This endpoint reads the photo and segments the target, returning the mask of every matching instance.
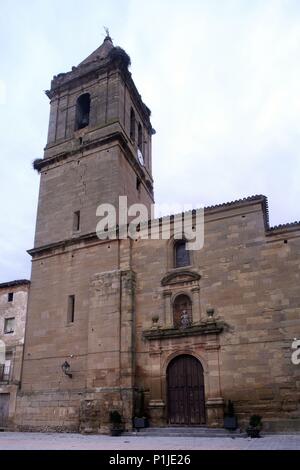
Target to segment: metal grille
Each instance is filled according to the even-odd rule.
[[[4,364],[0,364],[0,382],[8,382],[10,378],[11,362],[12,361],[8,360],[4,362],[6,363]]]

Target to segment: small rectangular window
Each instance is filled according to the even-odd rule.
[[[77,212],[74,212],[73,229],[75,231],[79,231],[80,229],[80,211],[76,211]]]
[[[72,323],[74,322],[75,308],[75,297],[74,295],[70,295],[68,298],[68,308],[67,321],[68,323]]]
[[[13,317],[9,318],[5,318],[4,323],[4,333],[7,334],[14,333],[15,322],[15,318]]]
[[[12,302],[13,300],[14,295],[13,292],[9,292],[11,293],[8,293],[8,302]]]

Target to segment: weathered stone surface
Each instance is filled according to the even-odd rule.
[[[267,429],[296,429],[300,419],[299,398],[300,368],[291,363],[291,343],[300,332],[300,226],[296,224],[271,230],[268,225],[266,197],[261,196],[205,209],[205,241],[202,250],[190,252],[190,267],[174,268],[173,226],[170,240],[99,240],[95,235],[97,206],[103,202],[118,205],[119,195],[128,195],[128,204],[144,202],[148,208],[152,200],[151,185],[151,124],[131,78],[116,68],[98,68],[95,63],[85,76],[81,70],[61,79],[62,85],[52,90],[49,138],[41,171],[41,182],[33,263],[21,391],[17,402],[16,425],[21,429],[81,430],[85,432],[109,432],[109,411],[116,410],[123,414],[125,428],[130,429],[134,412],[134,391],[138,388],[144,390],[146,410],[152,425],[161,426],[168,422],[168,393],[167,370],[171,360],[182,354],[193,355],[203,366],[207,426],[222,426],[224,403],[232,399],[241,425],[246,425],[251,414],[261,414]],[[192,324],[185,332],[174,328],[173,305],[177,295],[188,296],[192,305]],[[76,99],[84,91],[91,94],[91,125],[74,132]],[[137,144],[130,136],[130,112],[132,106],[135,112],[136,135],[139,121],[143,126],[145,167],[137,162]],[[75,294],[75,314],[73,323],[67,323],[68,298]],[[76,210],[81,214],[80,230],[74,234],[73,215]],[[71,365],[72,379],[63,373],[61,366],[66,361]],[[137,177],[142,179],[141,189],[137,189]]]

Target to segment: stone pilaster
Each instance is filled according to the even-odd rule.
[[[123,405],[123,414],[127,430],[132,428],[132,419],[134,412],[134,396],[135,374],[135,275],[132,270],[121,271],[121,307],[120,330],[120,379],[121,397]]]
[[[209,394],[206,399],[207,420],[207,424],[212,427],[223,427],[224,423],[224,401],[222,394],[220,380],[219,357],[219,344],[217,335],[208,335],[207,338],[207,342],[205,348],[207,356],[207,364],[209,372]]]
[[[172,312],[171,299],[171,295],[172,295],[171,291],[165,291],[163,292],[164,304],[164,326],[169,327],[171,327],[173,324]]]
[[[151,364],[150,394],[150,398],[148,406],[149,410],[150,421],[152,426],[161,426],[162,423],[165,422],[165,403],[162,397],[161,367],[161,351],[159,345],[159,341],[155,341],[151,346],[150,356]]]
[[[201,320],[201,315],[200,296],[200,288],[198,287],[193,287],[191,290],[192,294],[193,304],[193,323],[199,323]]]
[[[89,406],[83,406],[81,416],[85,428],[95,428],[95,419],[99,421],[100,430],[106,430],[110,410],[117,409],[123,416],[126,428],[130,429],[132,425],[133,405],[133,392],[135,377],[134,337],[135,319],[135,274],[130,270],[116,270],[95,275],[91,281],[91,285],[88,332],[87,381]],[[83,415],[88,412],[92,409],[90,426],[88,416]],[[92,400],[101,400],[100,407]],[[101,409],[101,415],[97,418],[95,414]],[[111,395],[106,394],[108,389],[112,390]]]

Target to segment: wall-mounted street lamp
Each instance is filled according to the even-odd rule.
[[[72,378],[71,367],[70,365],[66,360],[61,366],[62,369],[65,375],[66,375],[70,378]]]

